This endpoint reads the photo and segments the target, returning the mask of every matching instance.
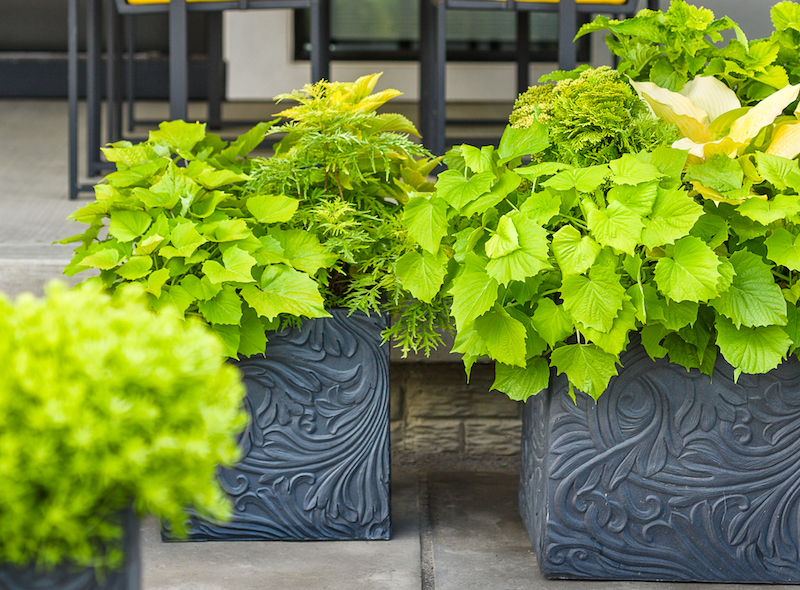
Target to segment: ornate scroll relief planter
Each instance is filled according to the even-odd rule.
[[[732,368],[719,357],[713,380],[663,360],[653,362],[639,345],[632,345],[621,358],[624,367],[596,404],[579,392],[576,406],[569,397],[564,376],[553,380],[550,390],[529,399],[524,409],[520,509],[542,572],[548,578],[729,582],[800,583],[800,364],[794,357],[766,375],[742,375],[734,385]]]
[[[234,469],[222,469],[219,476],[222,487],[232,499],[235,514],[229,523],[214,523],[194,518],[188,540],[355,540],[388,539],[390,535],[389,370],[389,348],[381,345],[380,331],[386,327],[386,317],[356,313],[348,318],[346,309],[329,310],[333,317],[303,321],[300,328],[269,334],[266,354],[238,361],[247,390],[246,401],[251,420],[240,442],[244,458]],[[164,540],[180,540],[163,531]]]
[[[124,527],[124,563],[122,569],[118,571],[107,572],[99,583],[94,568],[76,569],[67,565],[60,566],[46,574],[39,572],[32,566],[22,569],[9,565],[0,565],[0,587],[4,590],[140,590],[141,567],[139,521],[134,512],[130,510],[125,512]]]

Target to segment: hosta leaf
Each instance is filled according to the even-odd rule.
[[[239,325],[242,317],[242,302],[234,287],[230,285],[225,285],[221,291],[215,296],[207,301],[199,301],[198,308],[200,312],[210,324],[235,325]]]
[[[315,234],[301,230],[275,231],[272,236],[278,239],[283,251],[283,256],[288,259],[291,266],[312,276],[320,269],[332,266],[336,259],[336,255],[326,251]]]
[[[526,367],[526,342],[527,330],[521,322],[511,316],[503,307],[497,305],[474,321],[474,325],[477,332],[483,339],[491,357],[497,361],[509,365]]]
[[[626,291],[620,283],[620,279],[613,269],[603,265],[596,265],[590,269],[588,277],[584,275],[571,275],[563,278],[561,293],[565,308],[575,320],[586,326],[600,331],[607,332],[612,328],[614,320],[623,306],[623,298]]]
[[[128,280],[135,280],[143,277],[150,273],[153,263],[151,256],[133,256],[119,268],[115,271],[118,275]]]
[[[567,191],[574,189],[584,193],[592,193],[600,186],[611,173],[610,168],[606,165],[598,165],[585,168],[563,170],[541,184],[544,186],[550,187],[557,191]]]
[[[517,367],[501,363],[497,363],[495,367],[495,380],[491,388],[506,394],[510,399],[518,401],[525,401],[530,397],[537,394],[548,387],[550,374],[550,367],[545,359],[539,357],[534,359],[530,359],[525,367]]]
[[[151,215],[143,211],[127,210],[120,210],[111,212],[110,219],[109,234],[121,242],[130,242],[145,233],[152,221]]]
[[[453,297],[453,302],[451,308],[451,313],[459,330],[493,307],[497,300],[498,292],[498,282],[487,274],[483,269],[475,265],[468,264],[456,278],[450,291]]]
[[[401,257],[396,263],[395,272],[402,286],[409,290],[413,297],[425,302],[430,302],[442,286],[447,267],[447,257],[441,249],[435,256],[426,251],[420,252],[410,252]]]
[[[730,261],[733,265],[735,273],[732,283],[726,292],[709,303],[719,313],[730,319],[737,329],[742,325],[753,327],[785,324],[787,320],[786,311],[786,303],[779,287],[775,282],[769,266],[762,261],[761,257],[745,250],[740,250],[731,255]]]
[[[681,189],[665,189],[658,187],[658,194],[651,214],[644,221],[644,228],[642,232],[642,243],[649,249],[668,244],[672,244],[677,240],[688,235],[697,221],[703,214],[703,208],[696,203]]]
[[[599,243],[629,254],[633,254],[636,246],[640,243],[642,231],[644,225],[641,216],[633,212],[618,202],[611,202],[606,209],[599,209],[591,203],[586,203],[588,227],[592,235]]]
[[[800,199],[797,195],[778,194],[773,200],[765,200],[755,197],[746,199],[742,204],[737,207],[737,211],[743,216],[765,225],[787,218],[798,213],[798,199]]]
[[[552,348],[557,343],[564,340],[568,337],[573,334],[575,330],[572,319],[562,306],[557,304],[552,300],[548,298],[542,298],[539,302],[531,319],[531,322],[536,331],[547,343]]]
[[[723,356],[735,369],[734,378],[738,379],[739,374],[743,372],[750,374],[764,373],[777,367],[786,355],[793,342],[780,326],[755,327],[757,328],[744,327],[737,329],[729,319],[718,316],[716,323],[717,335],[717,344]]]
[[[662,173],[653,165],[645,162],[630,154],[624,154],[620,159],[610,162],[609,166],[612,172],[611,181],[616,184],[629,185],[637,185],[662,178]]]
[[[454,208],[460,211],[471,202],[490,190],[495,178],[491,171],[477,174],[468,179],[460,172],[453,170],[446,170],[439,175],[436,185],[436,192],[437,196],[447,202]]]
[[[258,354],[264,354],[267,343],[266,332],[256,312],[249,307],[245,306],[243,310],[240,331],[240,339],[238,347],[239,354],[243,356],[250,356]]]
[[[717,295],[717,285],[721,275],[718,269],[720,265],[719,257],[699,238],[692,236],[688,236],[676,241],[672,256],[663,258],[656,265],[654,276],[659,289],[668,298],[677,301],[692,301],[696,302],[707,301]]]
[[[329,315],[324,308],[324,303],[315,282],[306,274],[283,265],[274,265],[266,268],[262,276],[260,289],[254,285],[247,285],[241,289],[242,298],[261,316],[271,320],[283,313],[296,316],[317,317],[325,317]]]
[[[616,362],[617,357],[604,351],[594,344],[573,344],[559,347],[552,352],[550,362],[551,366],[555,367],[559,373],[565,373],[570,383],[596,400],[605,391],[611,378],[617,374]]]
[[[772,233],[765,241],[767,248],[767,257],[774,262],[779,265],[795,271],[800,271],[800,243],[798,243],[798,237],[783,228],[775,228]]]
[[[188,275],[180,281],[180,285],[196,299],[200,301],[206,301],[213,298],[222,291],[222,285],[218,283],[213,283],[210,278],[206,276],[199,278],[193,275]]]
[[[447,233],[448,225],[446,213],[447,209],[447,202],[440,197],[433,197],[429,200],[425,197],[419,196],[411,198],[405,206],[403,216],[409,236],[428,252],[434,253],[438,251],[442,239]]]
[[[591,266],[602,248],[590,236],[582,236],[579,231],[570,225],[566,225],[553,235],[551,245],[554,255],[563,275],[580,274],[586,272]]]
[[[500,218],[496,231],[486,243],[485,246],[486,253],[490,259],[497,258],[511,253],[520,248],[518,233],[513,222],[509,216],[506,215]]]
[[[549,145],[548,134],[546,126],[536,122],[528,128],[524,129],[518,129],[507,126],[502,136],[498,147],[499,163],[502,164],[515,158],[538,153]]]
[[[247,199],[247,208],[260,223],[280,223],[289,221],[297,210],[299,203],[299,200],[281,195],[259,195]]]
[[[515,212],[508,215],[517,231],[520,247],[508,254],[489,260],[485,272],[506,286],[511,280],[520,281],[535,275],[551,266],[548,260],[548,253],[547,234],[544,229],[522,213]]]

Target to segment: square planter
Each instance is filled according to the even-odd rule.
[[[194,517],[191,522],[188,540],[356,540],[388,539],[390,535],[389,366],[389,345],[381,345],[381,332],[387,325],[387,317],[357,313],[348,317],[348,310],[332,309],[330,318],[304,320],[299,328],[268,334],[266,353],[238,361],[247,390],[246,404],[251,420],[240,441],[244,459],[233,469],[220,469],[219,481],[232,500],[234,511],[232,521],[223,524]],[[175,537],[165,528],[161,536],[166,540],[187,540]]]
[[[121,570],[108,572],[99,580],[94,568],[77,569],[67,564],[59,566],[46,573],[39,571],[32,565],[22,569],[12,565],[0,565],[0,587],[4,590],[140,590],[141,569],[139,521],[132,509],[124,512],[124,562]]]
[[[712,380],[695,370],[689,371],[666,360],[651,361],[640,344],[633,344],[622,356],[623,367],[596,404],[588,396],[577,392],[577,405],[569,396],[564,376],[552,380],[550,388],[529,399],[524,408],[520,510],[541,569],[545,577],[602,580],[661,580],[746,583],[800,583],[800,363],[793,357],[766,375],[741,375],[734,384],[732,368],[719,356]]]

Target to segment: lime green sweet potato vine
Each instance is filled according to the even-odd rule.
[[[397,272],[404,284],[423,301],[443,292],[448,297],[457,331],[454,351],[462,353],[467,371],[478,358],[489,356],[496,361],[496,388],[521,401],[547,387],[552,369],[566,374],[570,383],[596,399],[604,391],[633,332],[639,332],[647,353],[711,374],[718,352],[740,373],[761,373],[774,368],[800,344],[797,309],[800,263],[800,169],[797,162],[761,152],[736,159],[719,154],[700,164],[686,166],[688,151],[665,147],[624,155],[607,163],[582,167],[547,161],[522,166],[520,157],[540,152],[548,146],[547,128],[536,122],[527,130],[508,128],[498,148],[459,146],[447,156],[451,168],[440,175],[433,195],[410,198],[404,216],[417,250],[398,261]],[[708,187],[727,195],[723,201],[710,198]]]
[[[132,506],[141,514],[151,513],[168,520],[181,531],[187,505],[220,519],[230,514],[230,505],[214,479],[218,464],[231,465],[240,456],[234,436],[246,426],[246,414],[240,410],[244,391],[237,369],[225,362],[220,343],[202,324],[153,313],[132,288],[118,292],[113,299],[100,293],[98,285],[85,284],[73,290],[52,283],[44,300],[22,295],[13,303],[0,296],[0,357],[4,360],[0,378],[0,507],[0,563],[51,565],[66,560],[80,566],[114,567],[120,560],[120,511]]]
[[[245,192],[251,162],[245,156],[260,143],[271,124],[262,123],[229,145],[205,131],[204,123],[165,122],[141,145],[121,142],[103,150],[108,159],[116,163],[117,169],[95,188],[97,200],[74,213],[69,218],[90,225],[85,232],[62,242],[80,242],[65,273],[69,276],[88,269],[99,269],[101,283],[112,291],[131,281],[143,284],[153,309],[181,316],[200,316],[223,340],[227,356],[262,354],[266,343],[265,331],[280,314],[310,317],[327,316],[322,299],[313,276],[336,259],[324,250],[316,236],[298,229],[283,229],[281,224],[293,218],[300,202],[282,194]]]

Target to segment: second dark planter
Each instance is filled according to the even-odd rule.
[[[333,309],[331,318],[304,320],[300,328],[269,334],[266,353],[237,362],[247,389],[246,403],[251,420],[240,442],[245,457],[235,468],[220,470],[219,481],[232,500],[235,514],[229,523],[218,523],[196,518],[192,519],[188,540],[351,540],[388,539],[390,535],[389,372],[389,348],[381,345],[380,333],[386,326],[386,317],[356,313],[348,317],[346,310]],[[168,531],[163,531],[164,540],[187,540],[173,537]]]
[[[564,376],[554,379],[550,389],[528,400],[524,408],[520,509],[541,569],[546,577],[604,580],[661,580],[750,583],[800,583],[800,364],[794,357],[766,375],[742,375],[734,384],[732,368],[720,357],[712,379],[663,360],[653,362],[639,345],[630,347],[622,357],[623,368],[596,404],[579,392],[577,406],[569,396]]]

